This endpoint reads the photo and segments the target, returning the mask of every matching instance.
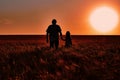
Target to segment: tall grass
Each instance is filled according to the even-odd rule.
[[[109,42],[87,41],[83,41],[83,42],[79,40],[76,42],[77,41],[73,41],[73,46],[69,48],[65,48],[63,44],[61,45],[60,46],[58,50],[50,49],[46,43],[42,41],[31,40],[13,41],[15,40],[9,41],[2,41],[1,39],[0,44],[0,80],[119,80],[120,70],[120,43],[118,42]]]

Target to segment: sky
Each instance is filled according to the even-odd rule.
[[[51,23],[52,19],[57,19],[57,24],[60,25],[60,26],[64,35],[66,31],[70,31],[72,35],[101,35],[102,33],[95,31],[89,24],[88,17],[89,17],[92,10],[97,7],[104,5],[109,6],[114,8],[119,15],[119,19],[120,17],[120,0],[0,0],[0,35],[6,35],[15,34],[13,35],[20,34],[34,34],[41,35],[46,34],[46,30],[47,28]],[[116,28],[112,31],[108,33],[105,34],[108,35],[120,35],[120,20]]]

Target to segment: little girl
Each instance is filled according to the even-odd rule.
[[[66,41],[65,42],[65,47],[71,47],[72,45],[72,41],[71,36],[69,31],[67,31],[65,37],[65,39],[62,38],[62,40]]]

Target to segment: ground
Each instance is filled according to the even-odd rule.
[[[45,38],[42,38],[37,40],[31,39],[33,40],[0,40],[0,80],[120,80],[120,67],[120,43],[117,37],[109,38],[105,38],[107,37],[101,38],[97,38],[93,36],[88,38],[84,37],[79,38],[79,36],[72,38],[73,44],[73,46],[69,48],[65,48],[64,46],[64,42],[60,40],[60,45],[58,50],[50,49],[49,50],[49,45],[45,42]]]

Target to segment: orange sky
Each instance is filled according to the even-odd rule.
[[[51,24],[51,20],[54,18],[57,19],[59,25],[61,26],[63,34],[68,30],[74,35],[101,35],[102,33],[95,31],[89,24],[88,18],[93,9],[100,6],[104,5],[109,6],[114,8],[119,15],[119,20],[120,18],[120,0],[0,0],[0,34],[39,34],[46,34],[46,28]],[[120,35],[120,20],[119,23],[115,29],[111,32],[105,34],[107,35]]]

